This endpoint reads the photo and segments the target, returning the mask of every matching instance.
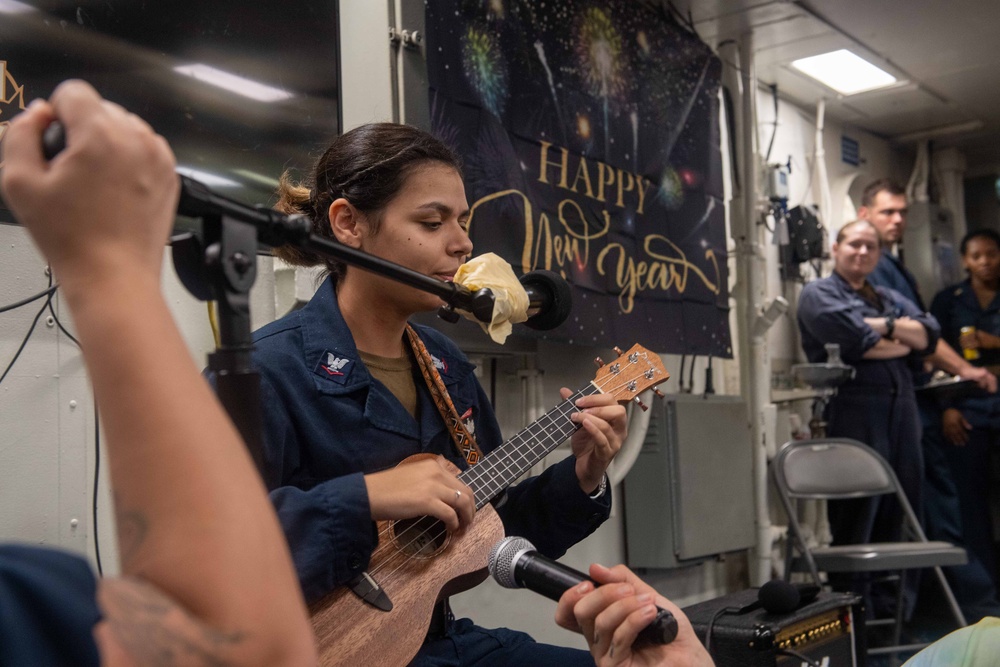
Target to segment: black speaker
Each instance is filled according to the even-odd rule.
[[[700,640],[704,643],[711,623],[710,652],[717,667],[804,667],[812,663],[823,667],[864,667],[866,663],[864,616],[860,597],[848,594],[821,592],[813,601],[787,614],[770,613],[758,607],[740,614],[720,613],[725,609],[749,609],[758,599],[758,589],[750,589],[690,606],[684,609]]]

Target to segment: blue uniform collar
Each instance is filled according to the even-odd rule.
[[[843,290],[851,294],[857,294],[857,290],[855,290],[845,278],[835,271],[832,271],[831,276],[839,286]],[[882,291],[879,287],[871,283],[866,279],[866,283],[870,285],[881,295]]]
[[[302,337],[304,362],[311,371],[316,388],[321,394],[339,396],[372,387],[372,377],[361,360],[353,336],[344,319],[337,302],[333,278],[327,278],[307,305],[298,312]],[[367,394],[364,416],[377,427],[414,437],[418,437],[418,425],[391,394],[376,384]],[[426,327],[416,326],[416,331],[430,353],[446,388],[464,379],[474,370],[474,365],[455,355],[454,350],[444,347]],[[443,425],[435,407],[423,385],[423,378],[417,377],[420,416],[419,436],[421,440],[430,439],[437,424]]]
[[[950,289],[954,298],[961,302],[974,312],[988,313],[1000,310],[1000,292],[995,296],[993,300],[985,309],[981,306],[973,288],[971,284],[971,279],[968,278]]]

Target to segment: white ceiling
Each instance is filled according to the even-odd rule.
[[[821,98],[827,98],[827,116],[913,147],[914,140],[905,136],[957,125],[966,125],[965,131],[934,136],[934,146],[957,146],[968,160],[968,173],[1000,172],[1000,1],[991,0],[674,0],[674,6],[691,18],[700,37],[711,45],[753,30],[758,78],[762,84],[777,84],[780,96],[810,108]],[[846,47],[907,82],[890,89],[845,97],[790,69],[791,60]]]

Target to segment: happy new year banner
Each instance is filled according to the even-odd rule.
[[[556,270],[573,284],[574,309],[568,321],[545,337],[584,344],[628,346],[637,341],[657,351],[732,357],[728,319],[727,263],[718,123],[720,62],[706,45],[667,17],[633,2],[587,2],[579,0],[437,0],[427,3],[426,21],[431,113],[434,132],[460,152],[473,217],[469,227],[476,253],[495,251],[522,273],[536,269]]]

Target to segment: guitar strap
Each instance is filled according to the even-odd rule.
[[[477,464],[483,455],[474,438],[465,426],[454,405],[434,364],[430,354],[413,328],[408,324],[406,328],[407,335],[416,360],[436,406],[448,429],[458,452],[470,466]]]

